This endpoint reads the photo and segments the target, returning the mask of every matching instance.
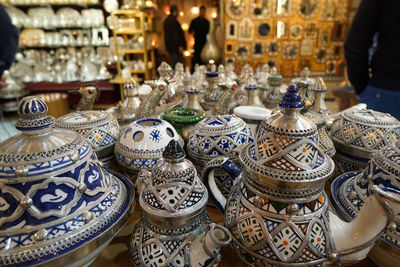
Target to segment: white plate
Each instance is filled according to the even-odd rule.
[[[253,106],[249,106],[245,105],[243,106],[239,106],[234,108],[233,113],[237,116],[243,119],[256,120],[260,121],[271,115],[272,110],[263,107]]]

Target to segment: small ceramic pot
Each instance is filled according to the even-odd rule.
[[[252,131],[248,125],[241,119],[234,115],[223,115],[221,116],[210,116],[196,124],[192,129],[189,137],[189,141],[187,145],[188,154],[194,164],[199,172],[203,169],[207,162],[220,156],[227,156],[235,162],[238,162],[238,156],[241,150],[248,144],[254,142],[254,136]],[[221,169],[216,170],[218,186],[225,196],[229,195],[233,184],[226,172]]]
[[[195,109],[187,108],[174,108],[170,110],[163,113],[162,118],[167,121],[171,123],[179,134],[183,137],[183,138],[187,143],[189,136],[188,129],[193,126],[198,122],[205,118],[205,113]]]
[[[132,185],[128,179],[118,174],[104,169],[86,139],[76,132],[53,127],[55,121],[54,117],[47,115],[47,106],[41,98],[34,96],[23,98],[18,107],[19,118],[15,127],[22,132],[0,143],[0,247],[0,266],[88,266],[120,231],[133,211],[132,206],[134,195]]]
[[[331,136],[337,152],[334,158],[336,169],[335,171],[337,175],[346,172],[361,170],[366,167],[369,160],[373,157],[374,153],[384,146],[400,138],[400,122],[395,118],[389,114],[379,112],[367,109],[349,109],[338,115],[332,124],[331,131]]]
[[[145,118],[133,122],[125,129],[115,146],[115,151],[116,159],[121,166],[123,166],[129,177],[134,180],[136,179],[136,175],[140,169],[152,169],[161,157],[162,153],[169,142],[173,139],[180,142],[183,146],[183,141],[182,139],[171,124],[164,120],[156,118]]]

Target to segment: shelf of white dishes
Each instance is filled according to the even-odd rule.
[[[46,1],[40,0],[34,1],[28,0],[22,1],[4,0],[0,0],[0,4],[7,4],[15,6],[49,6],[47,5],[60,6],[66,5],[71,6],[71,5],[82,6],[101,6],[101,5],[100,1],[83,1],[79,0],[71,1],[64,1],[56,0]]]
[[[148,52],[154,49],[155,48],[150,48],[146,50],[142,49],[119,49],[117,50],[119,54],[142,54],[146,52]]]
[[[42,46],[22,46],[22,45],[17,48],[21,50],[26,49],[45,49],[49,48],[51,49],[60,48],[73,47],[77,48],[90,47],[109,47],[109,44],[90,44],[86,45],[60,45],[52,46],[48,45]]]

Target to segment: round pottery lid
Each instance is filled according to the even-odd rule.
[[[189,156],[194,159],[207,161],[217,156],[228,155],[236,157],[244,146],[254,141],[254,137],[252,132],[248,125],[240,118],[234,115],[218,115],[216,116],[212,115],[197,123],[190,132],[188,145],[187,147]]]
[[[70,129],[82,134],[97,153],[107,148],[111,147],[115,144],[118,139],[120,135],[120,128],[116,119],[110,114],[106,112],[90,110],[91,111],[83,111],[70,113],[63,116],[57,119],[56,123],[56,127],[66,129]]]
[[[183,142],[179,135],[171,124],[164,120],[156,118],[143,118],[129,124],[122,134],[115,146],[115,152],[117,161],[123,166],[129,169],[136,170],[142,168],[153,168],[168,144],[172,139],[178,141],[182,144]]]
[[[173,123],[184,124],[193,124],[198,122],[204,119],[205,117],[204,112],[200,111],[196,109],[188,108],[184,108],[178,107],[169,110],[163,113],[162,117],[166,120]]]
[[[317,197],[323,189],[324,182],[334,170],[333,160],[322,152],[318,144],[318,136],[316,124],[300,114],[300,110],[303,108],[297,86],[293,84],[288,87],[286,93],[279,104],[282,109],[281,112],[272,115],[261,122],[257,135],[255,143],[249,145],[241,152],[240,157],[241,161],[245,168],[250,174],[250,178],[257,183],[268,183],[272,197],[276,197],[294,199],[298,199],[312,197]]]
[[[400,122],[395,118],[389,114],[375,111],[368,109],[350,109],[337,116],[333,123],[332,122],[331,133],[332,139],[337,149],[347,154],[364,158],[371,158],[376,151],[390,143],[400,138]]]
[[[0,250],[0,266],[23,265],[27,266],[52,262],[61,265],[73,264],[71,258],[77,261],[88,256],[89,246],[95,242],[102,244],[112,238],[127,218],[127,214],[133,198],[132,188],[126,178],[117,176],[104,170],[91,147],[81,135],[73,131],[54,128],[55,119],[47,114],[48,108],[44,101],[35,95],[21,99],[18,109],[19,118],[15,126],[22,132],[0,143],[0,246],[5,249]],[[64,254],[69,259],[63,259]]]
[[[144,177],[145,181],[145,187],[140,195],[139,202],[141,207],[145,213],[153,219],[161,223],[166,219],[177,221],[182,221],[182,217],[190,218],[203,210],[208,200],[208,196],[207,189],[201,181],[199,176],[195,168],[191,162],[185,158],[185,153],[177,141],[171,140],[162,155],[163,159],[159,161],[156,167],[151,170],[151,176]],[[140,173],[139,177],[144,174]]]
[[[243,119],[254,120],[260,121],[263,120],[269,116],[272,112],[271,110],[263,107],[253,106],[243,105],[245,106],[239,106],[234,108],[233,113],[237,116]]]

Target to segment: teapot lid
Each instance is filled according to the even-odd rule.
[[[147,177],[147,185],[140,195],[139,202],[144,212],[155,221],[162,223],[165,218],[172,220],[181,221],[183,217],[188,218],[200,213],[204,209],[208,199],[207,189],[201,181],[199,176],[195,168],[191,162],[185,158],[185,153],[177,140],[171,140],[163,153],[163,158],[151,172],[151,177]]]
[[[272,115],[261,122],[256,139],[256,143],[249,145],[245,149],[241,151],[240,158],[246,170],[251,174],[250,177],[255,183],[263,184],[267,183],[270,189],[271,197],[280,199],[289,197],[294,201],[306,198],[317,197],[323,189],[324,182],[333,171],[334,167],[332,159],[322,152],[318,144],[318,134],[316,125],[300,113],[303,106],[301,101],[301,97],[295,84],[291,84],[279,104],[282,110],[278,113]]]
[[[388,113],[383,113],[368,109],[349,109],[338,115],[332,124],[331,131],[331,136],[336,148],[341,151],[350,155],[366,158],[371,158],[376,151],[390,143],[400,139],[400,122]]]
[[[158,72],[160,76],[160,79],[163,79],[168,78],[173,70],[171,66],[167,63],[164,60],[157,69]]]
[[[36,96],[22,98],[18,108],[19,118],[15,125],[21,132],[0,144],[0,237],[0,242],[3,249],[0,254],[0,265],[34,265],[59,260],[64,256],[80,259],[87,256],[87,246],[96,237],[101,236],[104,242],[108,241],[128,218],[133,196],[132,188],[126,178],[115,175],[104,170],[90,146],[80,134],[66,129],[52,128],[56,120],[51,116],[47,115],[48,107],[42,99]]]

